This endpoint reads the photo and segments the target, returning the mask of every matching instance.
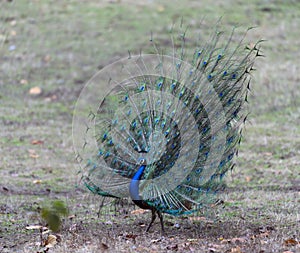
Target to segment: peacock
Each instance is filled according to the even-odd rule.
[[[190,55],[185,47],[188,40],[185,30],[179,34],[180,47],[172,36],[171,40],[173,45],[172,52],[168,55],[163,53],[151,35],[151,41],[155,53],[132,55],[129,51],[129,56],[103,68],[87,84],[81,93],[74,112],[73,131],[75,150],[81,166],[81,178],[83,183],[91,192],[105,197],[118,199],[129,198],[140,208],[152,210],[151,222],[146,229],[147,233],[158,215],[160,221],[162,233],[164,233],[163,214],[177,215],[187,215],[207,207],[216,201],[216,196],[224,187],[223,179],[227,172],[233,169],[241,140],[243,127],[248,114],[246,105],[250,88],[251,73],[254,69],[254,62],[261,54],[260,46],[261,40],[251,45],[245,43],[245,38],[251,28],[246,31],[242,37],[237,39],[235,27],[230,33],[223,32],[216,26],[207,42],[200,40]]]

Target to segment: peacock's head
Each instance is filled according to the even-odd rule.
[[[147,163],[146,159],[141,157],[141,158],[138,159],[138,163],[140,166],[143,165],[147,165]]]

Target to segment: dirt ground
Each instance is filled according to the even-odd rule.
[[[32,0],[4,1],[0,2],[0,221],[0,252],[206,252],[294,252],[300,252],[300,60],[300,2],[295,0],[281,1],[273,0],[244,2],[235,0],[215,1],[138,1],[70,1]],[[229,30],[236,24],[245,29],[251,26],[257,26],[248,39],[253,42],[265,38],[261,51],[267,56],[258,61],[253,77],[252,90],[249,100],[250,113],[241,145],[236,167],[226,178],[227,189],[219,197],[223,203],[192,216],[176,217],[165,215],[166,234],[161,236],[158,220],[147,234],[145,230],[152,213],[141,211],[129,202],[116,203],[105,198],[105,206],[97,216],[102,198],[92,194],[80,184],[72,139],[72,120],[75,103],[86,82],[98,71],[108,64],[134,53],[149,52],[153,49],[148,43],[151,31],[160,45],[167,47],[171,45],[168,31],[173,23],[183,18],[190,34],[197,35],[201,30],[205,32],[222,16],[223,28]],[[54,200],[62,200],[70,212],[63,218],[60,230],[56,232],[50,231],[40,213],[43,208]],[[192,41],[185,46],[192,48]]]

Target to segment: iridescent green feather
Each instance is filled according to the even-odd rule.
[[[86,185],[91,191],[100,195],[111,197],[126,197],[128,193],[124,191],[139,167],[138,161],[139,157],[147,156],[147,165],[141,179],[140,192],[142,197],[149,205],[162,212],[174,215],[188,214],[212,203],[215,199],[215,193],[223,189],[224,185],[222,181],[225,175],[233,166],[235,157],[241,137],[241,131],[246,115],[244,107],[254,61],[259,55],[259,42],[251,48],[247,47],[242,40],[232,47],[234,32],[225,40],[222,32],[216,31],[211,40],[202,47],[197,48],[190,62],[182,52],[179,56],[175,52],[171,78],[163,75],[157,76],[144,74],[129,78],[113,88],[100,105],[95,117],[95,136],[98,148],[91,156],[91,160],[86,165],[83,179]],[[225,142],[219,147],[222,152],[220,160],[213,157],[217,152],[210,151],[214,142],[221,142],[222,137]],[[224,122],[210,121],[209,114],[219,118],[219,114],[224,114]],[[172,188],[168,188],[168,182],[156,180],[167,174],[170,179],[170,185],[177,184]],[[199,137],[199,145],[196,145],[195,132]],[[164,61],[160,60],[160,65],[163,73]],[[185,68],[184,62],[189,61],[189,68]],[[177,169],[173,171],[175,164]]]

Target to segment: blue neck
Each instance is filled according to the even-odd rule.
[[[146,165],[141,165],[138,170],[134,175],[130,183],[129,190],[130,196],[133,201],[136,200],[142,200],[142,199],[139,194],[139,182],[143,172],[146,167]]]

